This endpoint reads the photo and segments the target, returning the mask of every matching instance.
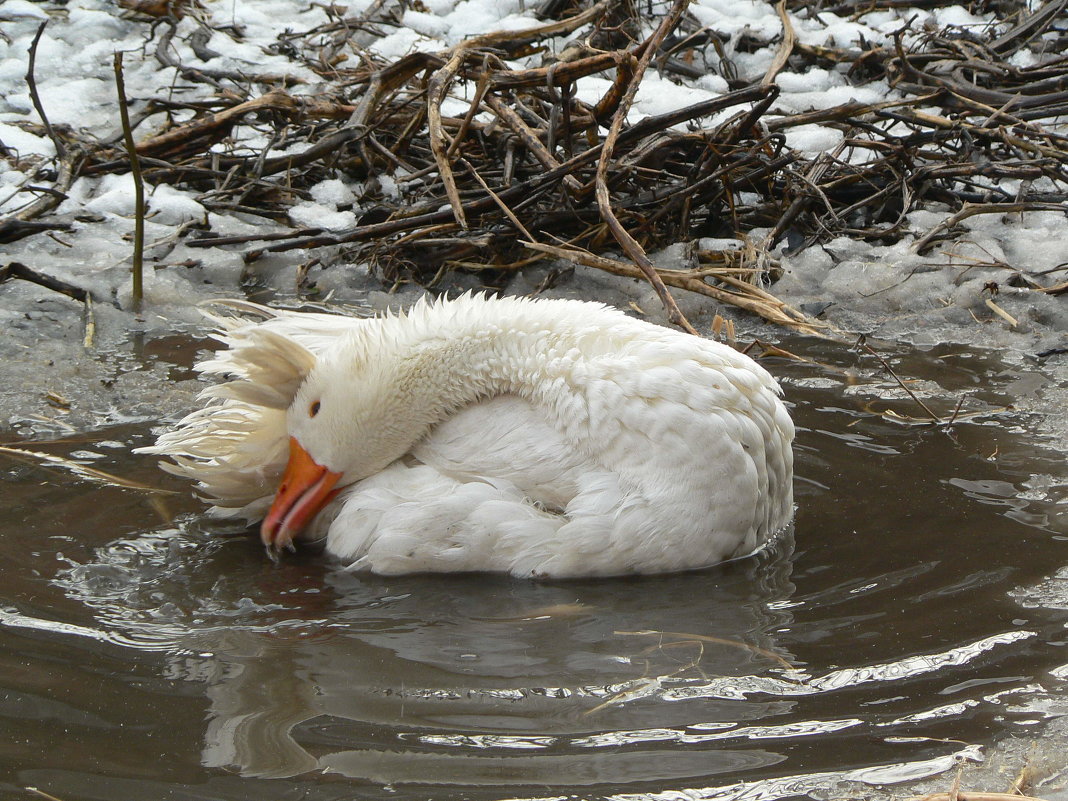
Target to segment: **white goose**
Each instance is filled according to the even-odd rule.
[[[217,514],[262,522],[261,537],[271,551],[290,546],[295,537],[325,541],[326,551],[354,568],[389,574],[431,571],[506,571],[518,576],[567,577],[663,572],[697,568],[752,553],[789,522],[792,512],[792,423],[773,378],[754,361],[727,346],[634,319],[596,303],[466,296],[451,301],[421,302],[405,314],[366,319],[271,310],[249,304],[231,304],[260,318],[216,317],[224,349],[197,369],[235,379],[204,391],[211,400],[143,451],[171,457],[170,471],[195,480]]]

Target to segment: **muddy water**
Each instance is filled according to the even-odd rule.
[[[827,365],[776,363],[799,424],[796,529],[760,557],[684,576],[536,584],[487,576],[380,578],[347,575],[308,553],[272,566],[249,538],[222,536],[187,496],[153,496],[98,484],[37,464],[4,461],[2,468],[4,558],[0,568],[0,797],[34,785],[61,799],[258,799],[599,797],[689,791],[694,797],[782,797],[847,779],[879,785],[943,770],[956,758],[976,758],[982,747],[1064,711],[1068,676],[1068,524],[1064,457],[1042,447],[1022,415],[966,417],[971,410],[991,411],[1037,389],[1042,379],[959,348],[896,355],[894,367],[934,411],[949,418],[959,397],[965,398],[952,433],[895,422],[884,411],[914,416],[919,410],[875,365],[837,348],[795,342],[794,348]],[[39,447],[133,479],[183,489],[127,450],[148,438],[148,424],[130,424]],[[144,350],[184,374],[190,348],[169,340]]]

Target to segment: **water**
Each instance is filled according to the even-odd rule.
[[[252,539],[220,536],[179,483],[127,451],[150,437],[146,423],[132,423],[37,448],[183,494],[163,497],[102,485],[39,464],[4,461],[0,581],[0,797],[33,785],[65,801],[84,799],[373,799],[608,797],[774,798],[832,789],[845,779],[880,785],[946,770],[958,759],[979,759],[984,746],[1068,711],[1068,497],[1064,456],[1043,447],[1024,414],[991,412],[1040,387],[1041,377],[958,347],[896,356],[894,368],[935,412],[947,418],[965,397],[952,432],[887,419],[885,410],[913,416],[920,410],[873,361],[835,346],[796,342],[794,350],[825,364],[777,363],[798,424],[796,529],[759,557],[695,573],[653,578],[546,583],[482,576],[381,578],[349,575],[306,553],[272,566]],[[185,377],[191,345],[174,338],[144,349]]]

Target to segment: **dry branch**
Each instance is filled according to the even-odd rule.
[[[688,4],[688,0],[676,0],[668,14],[654,33],[643,45],[642,53],[619,107],[615,113],[598,162],[595,185],[598,209],[615,238],[653,286],[666,310],[670,321],[691,333],[697,333],[681,312],[641,245],[620,222],[613,209],[607,182],[608,171],[620,132],[646,69],[660,45],[677,24],[684,10]]]
[[[248,246],[247,260],[266,252],[334,248],[302,258],[305,263],[362,260],[372,263],[385,284],[410,280],[430,284],[452,269],[476,271],[488,286],[502,284],[535,254],[560,255],[620,274],[644,276],[656,288],[674,321],[686,325],[667,288],[695,292],[797,330],[824,335],[834,331],[778,302],[766,289],[776,276],[771,250],[784,240],[795,250],[842,235],[888,243],[913,235],[920,251],[971,214],[1061,209],[1068,198],[1068,135],[1054,126],[1058,115],[1068,115],[1068,58],[1048,52],[1039,59],[1014,58],[1027,43],[1054,36],[1068,0],[1049,0],[1004,30],[910,32],[883,48],[816,46],[796,42],[788,3],[777,3],[782,33],[748,33],[726,45],[727,34],[700,25],[679,0],[659,20],[629,16],[645,6],[606,0],[569,3],[571,16],[524,29],[477,36],[442,52],[417,52],[388,62],[360,48],[355,34],[395,24],[388,3],[378,2],[350,16],[342,8],[318,28],[278,37],[295,62],[318,72],[321,89],[309,95],[285,90],[299,80],[287,74],[240,75],[181,64],[175,44],[183,35],[194,52],[206,55],[205,25],[176,24],[178,16],[196,8],[196,2],[131,2],[155,42],[155,56],[199,91],[193,100],[179,88],[142,102],[131,127],[142,135],[137,147],[147,182],[173,184],[194,194],[208,210],[258,215],[282,225],[238,237],[191,229],[181,234],[194,247]],[[19,188],[19,211],[0,219],[0,237],[17,238],[67,224],[48,216],[78,177],[127,172],[130,160],[116,143],[51,128],[41,108],[39,132],[57,142],[56,170]],[[888,79],[905,98],[791,114],[780,113],[774,77],[787,66],[848,68],[858,83],[874,76]],[[735,90],[680,110],[628,123],[628,112],[652,65],[664,76],[696,77],[716,68]],[[645,254],[670,243],[712,236],[748,241],[755,228],[763,232],[728,272],[658,270]],[[327,177],[362,186],[353,227],[339,231],[286,227],[289,210]],[[786,148],[783,133],[813,123],[840,131],[840,145],[812,158]],[[733,50],[772,47],[778,54],[765,74],[748,86],[730,61]],[[947,220],[929,232],[911,230],[910,211],[933,202],[949,208]],[[873,0],[862,5],[816,0],[816,9],[846,15],[902,6],[903,0]],[[593,75],[611,81],[597,101],[579,102],[577,84]],[[535,55],[552,37],[575,36],[558,54]],[[595,255],[609,249],[621,248],[633,264]],[[231,136],[254,128],[262,145]],[[954,0],[919,0],[929,9],[951,5]],[[466,113],[447,114],[457,98],[467,104]],[[26,83],[37,103],[32,61]],[[1036,291],[1065,292],[1063,283]]]
[[[664,284],[697,293],[752,313],[767,321],[801,333],[825,338],[838,332],[828,325],[803,314],[753,284],[740,280],[722,272],[716,273],[716,279],[728,285],[730,289],[714,286],[704,280],[713,272],[704,268],[684,271],[656,268],[657,275]],[[520,242],[527,248],[625,277],[644,278],[645,273],[632,264],[568,247],[562,247],[530,242]]]

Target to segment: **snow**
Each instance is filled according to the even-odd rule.
[[[840,131],[833,128],[813,124],[794,127],[785,131],[786,145],[791,148],[812,155],[831,150],[844,140],[844,134]]]
[[[421,12],[409,9],[404,14],[402,21],[404,26],[421,35],[430,38],[444,38],[450,30],[449,22],[444,18],[430,13]]]
[[[301,202],[290,208],[288,214],[295,225],[302,227],[319,227],[329,230],[341,231],[354,225],[356,218],[354,213],[350,211],[340,212],[325,204],[310,202]]]
[[[0,8],[0,19],[9,20],[15,20],[21,18],[27,18],[41,20],[47,20],[48,16],[44,11],[35,4],[25,0],[5,0],[5,2]]]
[[[72,189],[72,198],[68,199],[68,208],[78,205],[91,212],[98,214],[111,214],[130,218],[135,212],[135,186],[131,173],[118,175],[106,175],[98,181],[80,179]],[[203,219],[206,214],[205,208],[188,194],[167,185],[152,186],[145,185],[145,194],[148,211],[146,217],[159,224],[176,225],[190,221]],[[73,198],[81,199],[70,203]]]
[[[345,204],[352,204],[356,198],[356,192],[340,179],[327,179],[311,187],[310,192],[315,201],[322,204],[332,204],[336,207]]]
[[[45,137],[37,136],[14,125],[0,123],[0,141],[8,148],[13,149],[20,159],[32,154],[50,157],[56,152],[53,143]]]
[[[386,60],[396,60],[410,53],[425,47],[434,47],[431,39],[418,33],[414,30],[406,28],[398,28],[396,31],[375,41],[369,49]]]
[[[636,122],[645,117],[664,114],[685,107],[713,99],[717,96],[715,92],[701,88],[685,86],[651,72],[643,82],[636,95],[633,111],[628,120]]]

